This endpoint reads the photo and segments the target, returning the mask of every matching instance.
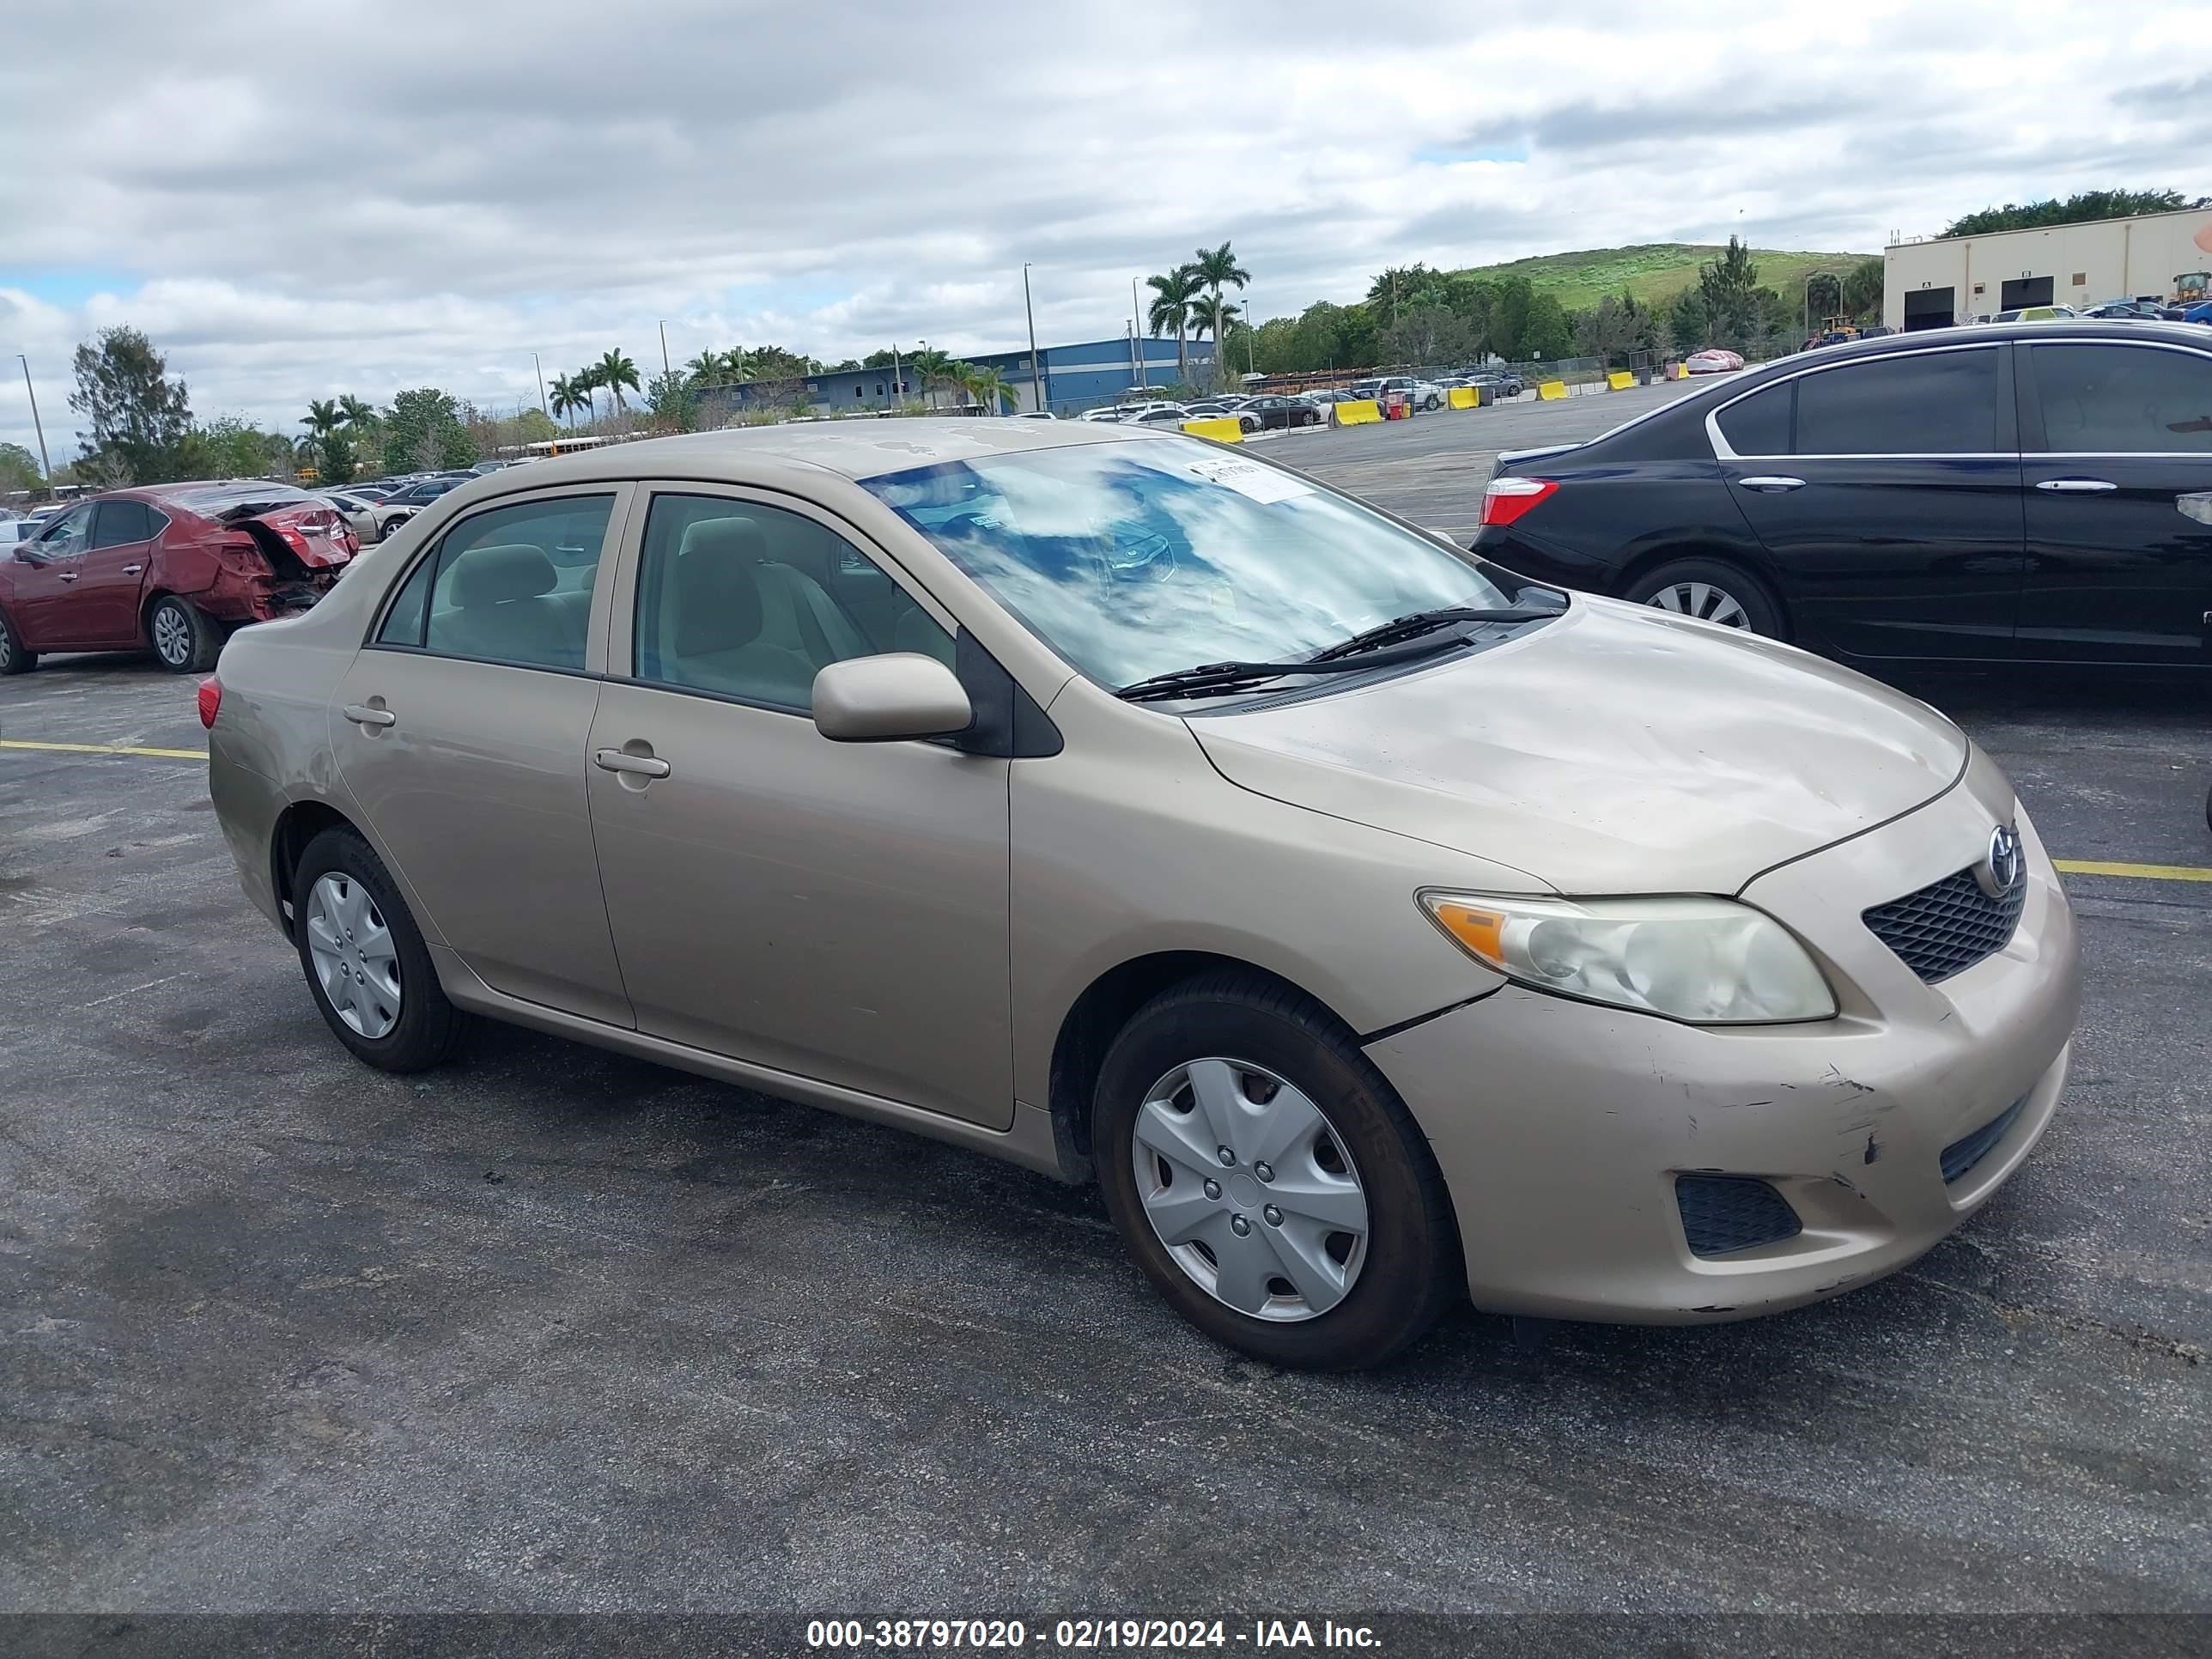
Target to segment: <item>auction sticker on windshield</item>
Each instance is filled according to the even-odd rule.
[[[1313,486],[1289,474],[1243,459],[1206,457],[1184,462],[1190,473],[1236,491],[1263,504],[1269,504],[1313,493]]]

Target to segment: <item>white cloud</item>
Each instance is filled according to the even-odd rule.
[[[1455,265],[1571,247],[1744,234],[1759,244],[1875,251],[1887,229],[1925,230],[1988,203],[2095,185],[2202,187],[2176,164],[2212,139],[2212,90],[2176,81],[2173,31],[2083,6],[1869,4],[1838,15],[1743,0],[1625,8],[1580,22],[1545,4],[1283,3],[1233,15],[1158,3],[606,5],[603,0],[534,0],[508,6],[257,0],[186,9],[144,0],[15,0],[0,101],[11,112],[0,188],[0,349],[30,356],[56,456],[74,452],[68,357],[79,338],[116,319],[148,330],[191,386],[195,410],[295,421],[309,398],[437,383],[487,404],[535,399],[534,349],[550,374],[617,344],[650,368],[665,319],[672,355],[771,339],[834,358],[921,337],[956,350],[1011,346],[1022,337],[1020,264],[1030,260],[1041,339],[1118,334],[1132,277],[1233,238],[1262,316],[1358,295],[1373,270],[1414,259]],[[31,441],[20,378],[0,376],[0,439]]]

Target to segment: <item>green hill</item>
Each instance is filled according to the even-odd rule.
[[[1662,301],[1696,283],[1698,267],[1724,252],[1721,246],[1668,243],[1639,245],[1543,255],[1468,270],[1462,274],[1495,281],[1515,276],[1526,277],[1535,289],[1552,293],[1569,311],[1588,308],[1603,294],[1627,291],[1639,300]],[[1824,270],[1841,277],[1867,254],[1759,249],[1752,250],[1759,283],[1785,295],[1802,295],[1807,277]]]

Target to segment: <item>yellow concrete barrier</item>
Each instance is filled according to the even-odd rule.
[[[1471,409],[1481,406],[1480,392],[1474,387],[1456,387],[1449,390],[1448,393],[1449,407],[1456,410]]]
[[[1562,380],[1554,380],[1540,382],[1538,387],[1540,400],[1557,400],[1564,398],[1568,395],[1567,385]]]
[[[1243,434],[1240,422],[1233,417],[1213,417],[1191,420],[1182,422],[1182,429],[1190,434],[1223,442],[1241,442]]]
[[[1614,390],[1628,389],[1635,384],[1635,375],[1629,371],[1613,371],[1607,375],[1608,389]]]
[[[1376,422],[1384,419],[1379,403],[1372,398],[1344,402],[1335,405],[1337,422],[1340,425],[1349,425]]]

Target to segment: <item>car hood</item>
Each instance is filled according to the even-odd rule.
[[[1231,781],[1258,794],[1510,865],[1566,893],[1735,892],[1759,873],[1911,810],[1945,792],[1963,772],[1971,748],[1958,728],[1916,700],[1786,646],[1655,610],[1577,596],[1570,614],[1498,647],[1366,686],[1268,708],[1188,719],[1213,765]]]

